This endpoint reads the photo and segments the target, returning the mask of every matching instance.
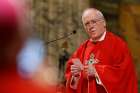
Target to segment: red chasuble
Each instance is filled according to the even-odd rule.
[[[67,66],[65,75],[67,80],[66,89],[67,93],[138,93],[136,75],[130,52],[125,42],[121,39],[110,32],[107,32],[104,40],[96,43],[94,43],[89,40],[85,41],[78,49],[69,60],[67,63]],[[73,64],[72,59],[73,58],[79,58],[83,65],[84,65],[87,59],[88,61],[92,53],[93,55],[94,53],[94,58],[99,62],[93,65],[95,67],[97,74],[97,75],[95,78],[87,79],[84,75],[83,71],[81,71],[80,79],[79,79],[76,90],[71,87],[72,76],[70,70],[70,66]]]
[[[18,74],[17,72],[16,74],[16,70],[11,69],[13,70],[8,71],[10,70],[4,71],[0,71],[0,76],[1,74],[0,79],[0,93],[56,93],[56,86],[52,85],[44,85],[42,86],[36,83],[34,83],[30,80],[22,79]]]
[[[14,69],[9,69],[1,71],[0,72],[0,76],[1,74],[0,79],[0,93],[56,93],[56,87],[53,85],[48,85],[44,86],[43,84],[43,86],[39,85],[36,83],[34,83],[30,80],[22,79],[18,74],[16,71],[15,67]]]

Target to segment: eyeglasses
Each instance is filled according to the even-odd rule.
[[[98,21],[103,21],[103,18],[97,18],[99,19],[94,19],[87,22],[84,24],[87,26],[90,24],[97,24]]]

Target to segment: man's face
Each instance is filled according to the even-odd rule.
[[[89,11],[89,13],[87,13],[84,15],[83,15],[82,19],[84,27],[86,31],[92,40],[98,40],[104,32],[105,30],[105,26],[106,26],[105,22],[103,18],[98,16],[94,11]]]

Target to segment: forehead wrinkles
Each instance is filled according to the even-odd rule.
[[[104,18],[103,14],[99,11],[95,9],[88,9],[84,11],[82,16],[82,20],[84,23],[85,19],[86,18],[88,17],[89,18],[95,18],[96,19],[101,18],[105,19]]]

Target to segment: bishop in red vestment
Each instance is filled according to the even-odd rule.
[[[106,31],[106,25],[105,20],[102,14],[99,10],[92,8],[85,10],[82,17],[83,24],[86,30],[90,37],[91,38],[87,40],[82,44],[80,46],[72,56],[67,63],[66,72],[65,74],[67,82],[66,85],[66,93],[138,93],[136,75],[132,59],[132,57],[127,45],[122,39],[110,32]]]

